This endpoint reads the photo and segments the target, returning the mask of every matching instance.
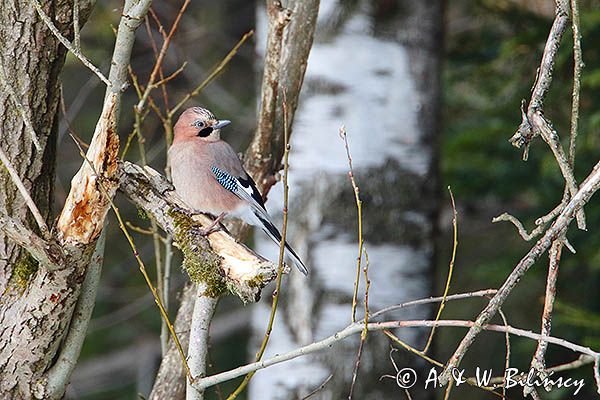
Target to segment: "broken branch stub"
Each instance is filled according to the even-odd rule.
[[[116,110],[118,98],[117,94],[113,93],[107,96],[91,142],[81,167],[71,182],[71,188],[57,224],[61,242],[73,245],[81,244],[86,245],[91,243],[98,238],[103,229],[105,217],[108,211],[110,202],[117,188],[116,176],[119,145],[119,139],[116,133]]]
[[[184,256],[183,266],[192,281],[207,283],[207,295],[215,297],[228,290],[246,302],[258,301],[262,288],[276,277],[277,273],[276,265],[260,256],[244,245],[237,242],[227,232],[219,231],[203,236],[200,231],[211,225],[212,220],[204,214],[196,214],[186,211],[187,206],[176,194],[173,187],[160,173],[149,167],[141,167],[129,162],[122,162],[119,169],[120,190],[138,207],[151,216],[161,228],[174,237]]]

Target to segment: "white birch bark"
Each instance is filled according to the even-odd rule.
[[[436,174],[436,142],[438,114],[441,7],[440,2],[397,1],[390,9],[364,1],[351,2],[322,0],[316,37],[309,59],[304,88],[294,122],[290,163],[290,208],[288,237],[311,271],[308,279],[294,271],[284,283],[283,298],[265,357],[281,353],[324,337],[346,326],[350,321],[357,252],[357,214],[348,174],[348,164],[343,143],[338,134],[340,125],[346,125],[357,180],[364,203],[364,234],[369,255],[371,286],[369,300],[371,309],[431,295],[434,248],[433,235],[437,201]],[[358,337],[339,344],[323,354],[295,359],[256,374],[250,385],[250,399],[300,399],[320,385],[331,373],[335,376],[316,397],[322,399],[340,399],[348,396],[358,345]],[[383,335],[371,334],[364,350],[354,398],[365,399],[401,394],[393,382],[379,382],[379,376],[395,372],[388,358],[389,344]],[[254,309],[251,356],[264,333],[271,300],[265,295],[262,303]],[[427,330],[398,332],[401,338],[418,347],[424,347]],[[282,208],[281,184],[270,191],[267,207],[273,215]],[[265,10],[259,10],[257,19],[258,49],[264,49]],[[260,236],[258,252],[276,260],[277,249]],[[395,316],[405,318],[427,318],[430,314],[430,309],[414,309]],[[406,357],[400,363],[406,366],[415,362]]]

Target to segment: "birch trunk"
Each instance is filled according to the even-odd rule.
[[[283,297],[265,358],[325,337],[350,323],[353,286],[356,270],[357,242],[357,215],[344,147],[338,133],[340,125],[346,125],[357,180],[364,203],[364,235],[369,256],[371,286],[369,300],[371,309],[431,295],[437,198],[437,140],[439,115],[442,6],[440,1],[416,2],[405,1],[383,2],[322,0],[316,37],[308,63],[304,89],[295,119],[290,160],[290,210],[288,236],[311,270],[308,279],[294,270],[284,286]],[[300,399],[317,387],[332,373],[334,377],[317,396],[321,399],[339,399],[348,396],[358,345],[358,337],[338,344],[322,355],[301,358],[259,372],[250,383],[250,399]],[[392,380],[379,381],[381,375],[395,373],[389,358],[389,342],[383,335],[371,334],[365,347],[354,395],[355,399],[384,398],[402,393]],[[253,317],[253,352],[264,333],[270,305],[268,300],[257,307]],[[402,339],[419,348],[424,347],[428,330],[397,332]],[[277,185],[270,194],[268,206],[272,213],[283,204],[280,189]],[[431,309],[414,309],[394,316],[400,318],[429,318]],[[276,259],[276,249],[265,240],[259,240],[259,252]],[[410,358],[395,353],[398,366],[423,367]],[[266,26],[264,10],[258,12],[259,30]],[[414,389],[413,398],[428,397]],[[358,316],[362,315],[360,302]]]

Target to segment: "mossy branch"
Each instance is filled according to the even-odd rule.
[[[277,276],[277,268],[275,264],[261,257],[242,244],[236,242],[230,235],[223,231],[217,231],[205,237],[199,232],[204,228],[208,227],[212,221],[209,217],[201,214],[194,215],[186,210],[186,206],[175,193],[173,187],[160,173],[149,167],[141,167],[129,162],[122,162],[119,169],[120,185],[119,189],[139,208],[154,218],[160,227],[174,237],[184,256],[183,266],[193,281],[207,283],[206,295],[216,297],[226,292],[230,292],[238,296],[245,302],[257,301],[260,297],[261,289]]]

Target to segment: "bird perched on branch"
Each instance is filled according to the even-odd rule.
[[[236,153],[228,143],[220,139],[220,130],[231,123],[227,120],[218,120],[209,110],[199,107],[192,107],[183,112],[174,127],[174,141],[168,152],[173,183],[178,194],[190,207],[197,211],[217,216],[210,228],[203,230],[204,235],[210,233],[226,215],[240,218],[249,224],[260,227],[275,243],[280,244],[281,234],[273,223],[265,208],[262,197],[253,180],[244,169]],[[308,270],[296,253],[286,241],[285,246],[286,253],[300,271],[306,275]]]

